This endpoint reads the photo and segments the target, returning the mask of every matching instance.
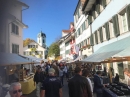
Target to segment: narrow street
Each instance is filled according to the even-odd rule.
[[[63,97],[69,97],[68,90],[68,84],[66,80],[64,79],[63,94]],[[29,95],[25,95],[25,96],[30,97],[36,97],[36,90],[34,91],[30,94]]]

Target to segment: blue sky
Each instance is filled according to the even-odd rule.
[[[37,34],[42,30],[46,35],[47,36],[46,41],[47,46],[48,46],[53,42],[59,37],[61,36],[61,31],[64,29],[69,29],[69,24],[74,21],[73,15],[77,4],[78,2],[78,0],[20,0],[28,5],[29,5],[29,9],[23,11],[23,23],[24,23],[30,27],[28,28],[23,30],[23,39],[30,38],[35,40],[36,42],[37,38]]]

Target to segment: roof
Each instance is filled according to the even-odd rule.
[[[82,11],[89,12],[91,9],[93,5],[96,1],[97,0],[86,0],[83,6]]]
[[[107,45],[100,48],[95,52],[91,55],[83,60],[81,61],[86,62],[101,62],[105,60],[106,59],[108,59],[115,55],[119,53],[127,48],[129,48],[130,46],[129,42],[127,41],[130,41],[130,37],[129,37],[122,39]]]
[[[33,42],[37,44],[41,47],[45,49],[44,47],[40,46],[37,42],[33,40],[34,41],[32,41],[27,45],[23,47],[25,47],[32,43]]]
[[[18,4],[20,4],[25,7],[29,8],[30,7],[26,4],[20,1],[16,0]]]
[[[0,66],[14,65],[27,64],[32,64],[33,62],[23,58],[17,54],[8,53],[4,53],[0,52]]]
[[[71,30],[62,30],[62,32],[67,33],[71,33]]]

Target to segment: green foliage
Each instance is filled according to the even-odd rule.
[[[54,42],[56,43],[52,43],[49,48],[48,52],[48,56],[51,56],[49,57],[54,56],[56,57],[60,55],[60,49],[58,43]]]
[[[35,40],[33,40],[29,38],[25,39],[27,40],[23,40],[23,47],[27,46],[28,44],[34,41]]]

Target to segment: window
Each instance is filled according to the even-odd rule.
[[[65,46],[68,46],[70,43],[70,41],[69,41],[65,43]]]
[[[19,53],[19,45],[16,44],[12,44],[12,53],[20,54]]]
[[[30,48],[30,45],[28,45],[28,48]]]
[[[38,45],[36,45],[36,48],[38,48]]]
[[[45,43],[45,40],[43,38],[43,43]]]
[[[65,53],[68,54],[70,53],[70,50],[66,50]]]
[[[123,63],[118,63],[118,67],[119,77],[123,79],[124,79],[124,74],[123,70],[124,66],[123,68]]]
[[[123,28],[123,32],[126,32],[128,30],[127,26],[127,22],[126,15],[127,14],[122,15],[122,22]]]
[[[39,44],[40,42],[40,37],[39,39]]]
[[[100,33],[98,29],[97,33],[98,41],[98,43],[102,42],[100,40]]]
[[[103,40],[106,40],[106,31],[105,27],[102,27],[103,33]]]
[[[80,34],[80,27],[78,30],[78,37]]]
[[[35,51],[35,54],[38,55],[39,54],[38,51]]]
[[[12,33],[17,34],[15,35],[19,35],[19,30],[18,26],[13,23],[12,24]]]
[[[29,55],[32,55],[32,52],[29,52]]]
[[[26,52],[24,52],[24,55],[26,55]]]
[[[114,36],[114,29],[113,22],[108,23],[110,24],[110,38],[113,38]]]

